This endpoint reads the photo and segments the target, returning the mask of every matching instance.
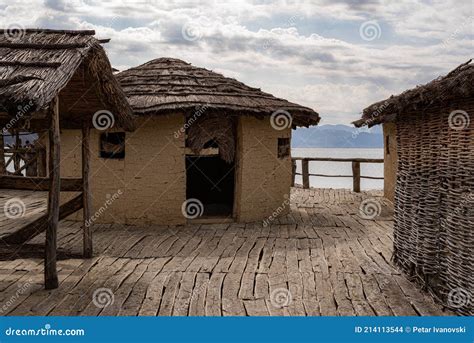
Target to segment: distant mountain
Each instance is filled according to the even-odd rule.
[[[383,135],[381,126],[376,126],[369,129],[365,128],[359,129],[345,125],[339,124],[337,125],[323,125],[306,128],[299,128],[293,131],[292,136],[292,147],[297,148],[306,148],[310,147],[323,148],[383,148]]]

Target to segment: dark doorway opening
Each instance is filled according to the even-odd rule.
[[[234,163],[227,163],[218,156],[186,156],[187,183],[186,192],[187,199],[195,198],[202,202],[204,210],[203,217],[223,216],[227,217],[232,215],[233,211],[234,193]]]

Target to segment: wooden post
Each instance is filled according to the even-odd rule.
[[[83,256],[86,258],[91,258],[93,254],[92,237],[92,232],[90,223],[91,213],[91,203],[90,180],[90,130],[89,121],[85,120],[83,123],[82,132],[82,170],[83,192]]]
[[[50,141],[49,146],[50,150],[49,155],[49,171],[50,187],[48,199],[48,218],[46,231],[44,271],[45,285],[45,289],[53,289],[58,287],[58,280],[56,264],[57,246],[57,230],[59,222],[60,183],[60,140],[59,117],[59,104],[57,96],[51,101],[49,110],[50,122],[51,122],[49,136]]]
[[[295,183],[296,171],[296,161],[294,160],[292,160],[292,172],[291,187],[294,187]]]
[[[302,162],[302,179],[303,187],[304,189],[308,189],[310,185],[309,178],[309,162],[307,159],[303,159]]]
[[[360,162],[356,161],[352,162],[353,183],[353,191],[356,192],[360,192]]]
[[[41,177],[45,177],[47,173],[46,170],[47,170],[46,165],[46,151],[45,147],[41,146],[38,146],[37,155],[37,175]]]
[[[13,154],[14,158],[13,163],[14,161],[14,171],[17,172],[20,168],[20,163],[21,161],[20,154],[19,150],[21,149],[21,141],[19,133],[19,130],[15,130],[15,148]]]
[[[1,133],[0,131],[0,175],[5,175],[6,173],[5,159],[4,146],[4,136],[3,136],[6,131],[2,131]]]

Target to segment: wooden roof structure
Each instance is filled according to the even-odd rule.
[[[126,130],[133,130],[133,118],[132,111],[123,92],[113,74],[110,63],[101,44],[109,41],[95,39],[93,30],[72,31],[66,30],[28,29],[15,32],[0,29],[0,121],[6,121],[17,113],[19,108],[28,108],[29,120],[40,120],[46,118],[46,109],[55,96],[60,96],[59,110],[61,118],[65,120],[60,124],[80,128],[80,122],[85,118],[91,117],[97,110],[107,110],[113,113],[115,121]]]
[[[279,110],[289,112],[292,117],[293,126],[304,126],[317,125],[320,119],[318,113],[311,109],[273,96],[256,88],[250,87],[236,80],[206,69],[194,66],[182,60],[170,58],[158,58],[141,65],[122,72],[116,75],[136,115],[157,115],[169,113],[178,110],[194,109],[198,106],[205,106],[210,110],[218,110],[220,114],[224,113],[230,115],[252,115],[258,117],[269,115]]]
[[[56,265],[57,255],[57,233],[59,221],[79,210],[83,209],[83,257],[88,258],[92,257],[92,232],[89,220],[92,214],[90,180],[90,131],[92,127],[103,129],[111,128],[116,123],[126,130],[133,130],[134,126],[132,110],[118,82],[113,74],[110,63],[101,44],[108,41],[95,39],[93,30],[72,31],[64,30],[25,29],[27,30],[0,30],[0,124],[3,128],[0,134],[0,161],[4,163],[4,153],[3,134],[7,131],[15,131],[18,139],[18,132],[22,130],[37,131],[49,131],[48,175],[34,176],[5,175],[5,168],[0,168],[0,188],[39,191],[48,191],[48,212],[23,227],[20,220],[14,223],[19,227],[19,234],[10,241],[3,241],[8,244],[21,244],[42,231],[46,231],[44,270],[45,289],[57,288],[59,284]],[[81,158],[82,178],[60,178],[60,128],[82,129],[81,148]],[[80,193],[64,204],[60,204],[60,192],[70,191]],[[94,116],[102,112],[109,112],[106,128],[102,125],[100,116]],[[15,217],[10,220],[19,220]]]
[[[456,99],[464,99],[474,96],[474,65],[472,59],[457,67],[446,75],[438,78],[428,83],[406,91],[400,94],[378,102],[371,105],[363,110],[362,118],[352,123],[358,127],[366,126],[371,126],[388,121],[393,121],[396,116],[412,111],[416,111],[435,104],[449,103],[449,101]]]

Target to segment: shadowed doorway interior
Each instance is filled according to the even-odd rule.
[[[212,217],[216,216],[223,217],[227,217],[232,216],[234,196],[234,163],[227,163],[218,156],[186,156],[187,184],[186,195],[187,199],[193,198],[198,199],[202,202],[204,210],[203,217]]]

